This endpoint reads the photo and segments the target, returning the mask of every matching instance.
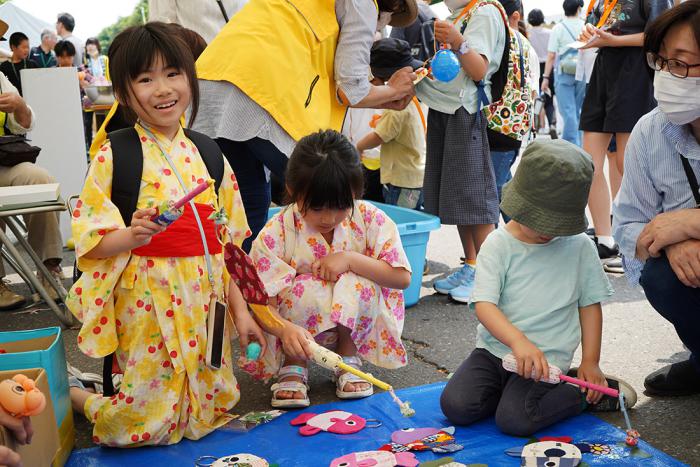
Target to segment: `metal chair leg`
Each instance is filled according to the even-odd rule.
[[[68,310],[62,310],[50,296],[33,272],[26,263],[19,252],[2,229],[0,229],[0,240],[30,283],[38,292],[50,308],[55,314],[63,326],[68,327],[73,326],[74,322],[73,318]],[[48,275],[49,281],[54,279],[39,259],[37,265],[44,274]],[[28,244],[22,245],[37,263],[38,257]],[[16,226],[10,222],[5,223],[15,232]],[[20,235],[19,237],[20,243],[24,240]],[[10,220],[9,216],[6,221]]]

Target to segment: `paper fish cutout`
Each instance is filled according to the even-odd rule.
[[[330,467],[415,467],[420,464],[414,454],[409,452],[395,453],[384,451],[363,451],[349,454],[335,459],[331,462]]]
[[[611,446],[603,443],[597,443],[581,442],[574,445],[583,453],[581,454],[589,453],[596,456],[609,455],[613,452]]]
[[[430,427],[428,428],[408,428],[392,433],[391,440],[392,442],[379,448],[380,450],[393,452],[422,451],[431,450],[436,453],[447,453],[456,452],[463,449],[462,445],[455,443],[454,433],[455,427],[437,428]]]
[[[575,467],[580,464],[582,455],[579,449],[575,445],[553,441],[546,441],[526,445],[522,450],[521,467],[535,467],[547,465],[551,465],[559,467]]]
[[[358,432],[364,428],[367,421],[363,418],[351,413],[337,410],[333,410],[320,414],[308,413],[304,413],[293,419],[290,423],[294,426],[304,425],[299,428],[299,434],[306,436],[314,435],[322,431],[339,434],[350,434]]]
[[[251,454],[243,453],[223,457],[216,460],[211,466],[214,467],[269,467],[269,464],[266,460]]]

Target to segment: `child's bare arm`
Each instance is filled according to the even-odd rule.
[[[379,136],[375,131],[371,131],[357,143],[357,150],[361,153],[367,150],[375,148],[385,143]]]
[[[399,267],[394,267],[384,261],[375,259],[356,252],[346,251],[331,254],[312,263],[312,271],[315,276],[330,281],[336,281],[339,276],[344,273],[350,271],[375,283],[382,287],[398,289],[405,289],[410,285],[411,275],[406,269]]]
[[[525,378],[530,378],[534,367],[535,373],[535,379],[538,380],[544,375],[549,375],[549,370],[548,363],[542,351],[533,344],[522,331],[515,327],[495,304],[488,302],[477,302],[475,308],[477,317],[483,326],[497,339],[505,345],[511,348],[518,364],[518,374]]]
[[[607,381],[599,366],[601,348],[602,332],[602,309],[600,303],[596,303],[586,307],[579,308],[579,315],[581,330],[582,360],[578,372],[578,377],[586,381],[603,386],[607,386]],[[588,390],[587,401],[594,404],[600,401],[604,395],[598,391]]]
[[[251,335],[261,346],[261,354],[264,354],[267,346],[266,339],[260,326],[253,318],[248,311],[246,303],[239,288],[233,280],[230,280],[228,290],[228,300],[229,312],[233,318],[234,324],[239,335],[240,348],[244,351],[249,342]]]
[[[130,227],[111,231],[105,234],[101,241],[92,249],[82,256],[88,259],[99,259],[112,257],[139,247],[148,244],[153,236],[158,233],[162,232],[165,228],[151,221],[150,218],[157,213],[155,208],[137,210],[133,215]]]

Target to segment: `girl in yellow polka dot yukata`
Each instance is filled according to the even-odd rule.
[[[93,442],[114,447],[178,443],[183,437],[198,440],[233,418],[228,413],[241,396],[231,366],[230,339],[225,335],[220,370],[206,365],[207,341],[207,314],[214,298],[235,310],[246,311],[246,305],[235,283],[229,279],[224,264],[221,241],[228,238],[238,245],[250,234],[235,177],[228,163],[224,161],[223,177],[217,194],[211,186],[187,204],[181,217],[166,229],[150,220],[164,202],[181,198],[210,175],[197,148],[184,132],[178,120],[191,103],[192,119],[196,115],[199,97],[193,57],[184,42],[164,23],[151,23],[126,30],[115,38],[109,50],[110,71],[117,100],[137,117],[136,129],[143,154],[143,166],[137,205],[129,227],[112,201],[113,155],[109,141],[105,144],[93,160],[74,213],[72,227],[81,277],[68,294],[67,306],[83,324],[77,342],[83,353],[98,359],[114,353],[114,363],[124,375],[119,391],[111,398],[72,386],[71,397],[74,408],[94,423]],[[248,313],[237,312],[236,327],[247,334],[264,336]],[[113,158],[135,156],[121,153]]]

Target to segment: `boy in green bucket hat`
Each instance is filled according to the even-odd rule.
[[[621,380],[605,376],[599,367],[602,325],[601,301],[613,294],[613,290],[601,267],[595,247],[585,233],[587,223],[585,212],[594,169],[591,157],[576,146],[563,140],[530,143],[524,154],[514,177],[504,188],[501,210],[513,220],[488,235],[477,258],[476,283],[471,302],[479,320],[476,348],[450,379],[441,397],[441,409],[453,424],[467,425],[495,414],[496,423],[503,432],[516,436],[528,436],[545,427],[586,410],[605,411],[619,410],[619,400],[595,391],[582,392],[576,385],[540,383],[540,378],[549,374],[549,365],[556,366],[566,373],[570,369],[574,353],[581,342],[583,359],[575,372],[579,379],[622,390],[626,396],[625,405],[630,408],[636,401],[636,392]],[[502,359],[508,354],[514,354],[518,365],[517,373],[509,372],[502,367]]]

